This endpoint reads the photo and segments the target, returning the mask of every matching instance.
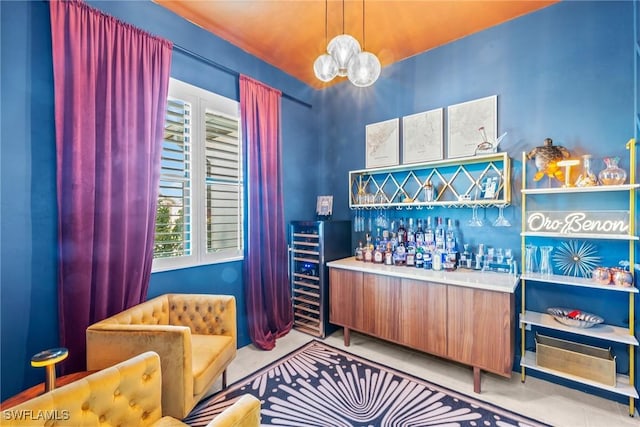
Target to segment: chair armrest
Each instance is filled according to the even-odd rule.
[[[235,297],[229,295],[189,294],[168,294],[169,316],[169,324],[174,325],[188,326],[191,330],[191,334],[214,335],[223,335],[232,337],[234,341],[234,346],[237,346],[236,304]]]
[[[254,396],[249,394],[245,394],[232,405],[226,409],[207,424],[207,427],[260,427],[260,401]]]
[[[89,327],[86,332],[87,348],[87,370],[103,369],[146,351],[154,351],[160,356],[162,376],[162,399],[163,415],[170,415],[180,420],[193,406],[193,388],[191,335],[189,327],[165,325],[147,325],[113,324],[100,322]]]

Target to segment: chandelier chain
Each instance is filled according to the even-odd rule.
[[[342,3],[342,34],[346,34],[345,31],[345,0],[343,0]]]
[[[325,46],[327,45],[328,41],[328,0],[325,0]]]
[[[363,36],[363,45],[362,50],[365,51],[366,49],[366,42],[365,33],[366,35],[365,26],[365,0],[362,0],[362,10],[363,10],[362,14],[362,18]]]

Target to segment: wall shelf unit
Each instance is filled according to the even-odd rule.
[[[491,206],[508,205],[511,199],[511,184],[510,177],[511,163],[507,152],[492,154],[391,167],[349,171],[349,192],[350,196],[349,207],[353,209],[419,208],[440,206],[445,207]],[[428,182],[433,185],[434,193],[431,199],[427,195]],[[487,192],[487,183],[494,182],[495,188]]]
[[[521,311],[520,316],[521,338],[521,381],[525,382],[526,368],[627,397],[629,398],[629,416],[635,416],[635,401],[639,396],[635,386],[635,353],[639,344],[635,334],[635,296],[639,292],[636,286],[629,287],[597,284],[589,278],[553,274],[549,275],[525,272],[521,276]],[[631,139],[627,145],[630,161],[629,184],[606,186],[555,188],[526,188],[527,178],[527,162],[526,153],[522,153],[522,230],[521,235],[522,265],[525,265],[525,248],[531,237],[554,240],[558,239],[615,240],[628,242],[628,258],[630,265],[634,265],[637,236],[635,232],[636,200],[636,191],[640,186],[635,183],[636,151],[635,140]],[[628,369],[629,375],[617,374],[615,387],[538,365],[535,351],[526,350],[526,340],[532,326],[573,336],[578,343],[581,337],[593,338],[609,344],[617,343],[627,347],[629,363]],[[620,229],[626,232],[615,234],[602,234],[574,232],[568,233],[527,231],[528,214],[535,212],[528,210],[527,202],[529,197],[540,196],[542,202],[553,203],[556,198],[572,193],[612,193],[614,198],[619,198],[628,210],[628,227]],[[551,286],[562,286],[569,291],[571,287],[595,289],[624,298],[627,293],[629,322],[627,327],[605,323],[589,328],[578,328],[565,325],[555,320],[553,316],[533,310],[528,306],[527,295],[527,286],[534,286],[538,287]],[[584,199],[579,198],[571,205],[581,207]],[[559,292],[564,293],[563,288],[556,288]],[[551,211],[550,216],[559,213]],[[589,307],[580,307],[586,311]]]

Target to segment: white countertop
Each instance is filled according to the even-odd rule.
[[[506,273],[489,272],[485,272],[463,269],[452,271],[436,271],[404,266],[390,266],[382,264],[376,264],[369,262],[358,261],[353,257],[332,261],[327,263],[328,267],[362,272],[396,277],[438,283],[468,287],[492,291],[514,293],[519,281],[519,276]]]

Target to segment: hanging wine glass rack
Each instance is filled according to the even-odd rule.
[[[442,206],[441,207],[503,206],[511,204],[511,184],[510,180],[511,160],[506,152],[391,167],[349,171],[349,192],[350,196],[349,207],[353,209],[417,208]]]

